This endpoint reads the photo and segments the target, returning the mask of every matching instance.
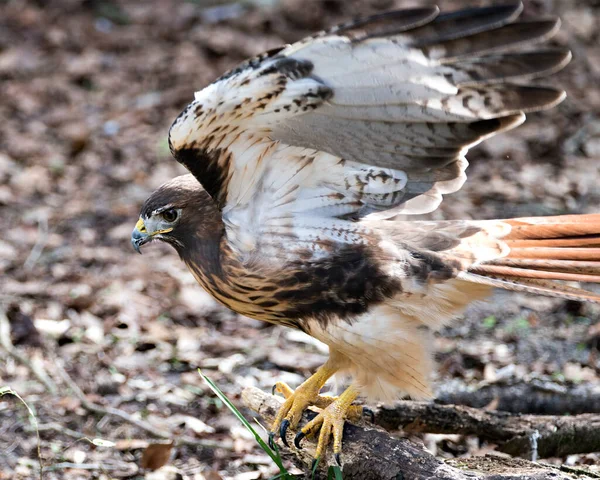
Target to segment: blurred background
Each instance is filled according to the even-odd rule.
[[[239,406],[242,387],[253,385],[268,389],[280,378],[295,387],[326,359],[326,348],[303,334],[243,318],[218,306],[196,283],[170,247],[154,244],[140,256],[131,249],[129,238],[143,201],[155,187],[184,171],[169,155],[167,133],[171,122],[201,88],[243,59],[358,15],[402,7],[437,3],[443,10],[494,3],[489,1],[427,0],[271,0],[239,2],[164,0],[1,0],[0,5],[0,310],[0,386],[12,386],[34,409],[41,428],[41,448],[48,479],[143,478],[138,470],[141,453],[152,436],[129,421],[88,408],[85,401],[119,410],[161,432],[189,439],[172,452],[171,466],[191,479],[264,479],[275,473],[269,460],[204,384],[195,370],[200,366]],[[434,218],[484,218],[600,212],[600,2],[596,0],[524,0],[526,16],[560,15],[564,23],[553,44],[571,47],[575,58],[564,71],[540,82],[565,87],[569,98],[556,109],[532,115],[524,126],[486,142],[469,153],[469,180],[461,192],[448,196]],[[581,384],[600,391],[600,327],[598,306],[501,292],[489,302],[471,307],[465,317],[437,335],[437,391],[441,399],[484,385],[513,385],[522,382],[548,382],[568,389]],[[27,479],[37,475],[36,437],[23,406],[11,395],[0,396],[0,479]],[[494,448],[469,437],[429,435],[419,437],[437,455],[449,457],[486,453]],[[574,464],[597,464],[600,456],[588,455],[552,460]],[[86,436],[114,441],[116,445],[102,448],[78,439]],[[76,395],[70,381],[79,386],[84,397]]]

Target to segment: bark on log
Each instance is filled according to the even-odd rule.
[[[447,480],[565,480],[577,478],[594,478],[585,475],[565,472],[558,468],[539,464],[519,459],[511,459],[498,456],[490,456],[461,459],[444,462],[427,452],[424,447],[406,439],[394,438],[377,426],[359,426],[346,424],[344,431],[344,449],[342,455],[344,480],[442,479]],[[270,425],[273,420],[282,400],[251,386],[243,391],[242,396],[244,403],[251,409],[256,412]],[[307,471],[310,471],[315,445],[310,439],[305,439],[302,451],[292,447],[287,449],[279,443],[283,451],[291,452],[295,461]],[[335,464],[329,451],[328,456],[320,462],[320,478],[325,478],[326,466]],[[302,425],[312,416],[309,412],[305,412]],[[287,440],[291,440],[294,432],[290,432]]]
[[[426,402],[402,401],[390,407],[382,406],[375,410],[375,423],[388,430],[402,429],[409,432],[418,432],[475,435],[483,439],[499,444],[499,451],[531,459],[536,444],[536,458],[562,457],[572,454],[600,451],[600,414],[585,414],[574,416],[544,416],[513,414],[508,412],[490,411],[461,406],[452,406]],[[537,431],[539,435],[536,442],[532,442],[532,436]]]
[[[463,405],[478,408],[482,408],[493,402],[496,410],[519,413],[546,415],[575,415],[585,413],[600,413],[600,386],[588,383],[583,383],[579,385],[570,384],[559,384],[555,382],[538,379],[526,381],[501,382],[474,387],[459,380],[445,381],[440,387],[435,389],[435,398],[438,403],[457,405]]]

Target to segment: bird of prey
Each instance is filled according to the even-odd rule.
[[[344,421],[361,413],[353,403],[358,396],[387,401],[406,395],[421,399],[431,395],[428,380],[432,366],[432,344],[426,332],[440,328],[462,312],[470,302],[488,297],[495,287],[583,301],[600,301],[600,295],[563,282],[600,282],[600,214],[495,220],[426,221],[413,216],[435,211],[444,195],[457,191],[465,182],[466,151],[483,140],[522,124],[526,113],[555,106],[565,98],[565,92],[549,87],[526,85],[522,81],[556,72],[570,62],[569,50],[538,46],[558,31],[559,19],[549,18],[519,21],[521,3],[440,13],[436,6],[394,11],[346,23],[248,60],[199,91],[170,127],[169,143],[173,156],[191,172],[165,183],[145,201],[131,240],[136,250],[155,238],[172,245],[200,284],[222,304],[249,317],[302,330],[330,347],[327,362],[295,390],[280,382],[275,388],[286,397],[271,429],[271,442],[277,432],[285,443],[288,428],[296,429],[304,409],[316,406],[322,411],[298,432],[294,443],[319,432],[316,457],[322,457],[333,437],[333,453],[339,462]],[[338,397],[319,396],[321,388],[334,374],[351,378],[348,388]]]

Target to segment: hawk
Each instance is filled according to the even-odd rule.
[[[305,408],[316,405],[322,411],[296,434],[295,443],[320,430],[316,458],[323,456],[332,437],[335,460],[340,461],[343,423],[361,413],[353,403],[359,396],[387,401],[406,395],[423,399],[431,395],[428,380],[432,367],[432,344],[426,333],[447,324],[472,302],[489,296],[495,287],[577,300],[600,301],[600,295],[561,282],[600,282],[600,214],[476,221],[429,221],[408,219],[437,209],[443,195],[458,191],[466,180],[467,150],[487,138],[523,124],[526,113],[555,106],[565,98],[563,90],[523,84],[523,80],[550,74],[564,67],[572,57],[568,50],[535,46],[549,38],[560,28],[558,18],[517,21],[522,9],[521,3],[440,13],[436,6],[394,11],[346,23],[250,59],[201,90],[171,125],[169,139],[172,155],[191,172],[163,185],[146,200],[131,239],[135,250],[155,239],[171,244],[199,282],[219,302],[242,315],[302,330],[329,346],[330,354],[325,364],[295,390],[280,382],[275,388],[286,397],[271,429],[271,443],[277,431],[285,443],[288,428],[295,429]],[[318,395],[327,380],[336,374],[351,378],[350,385],[338,398]]]

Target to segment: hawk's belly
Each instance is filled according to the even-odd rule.
[[[306,257],[291,261],[277,267],[253,262],[244,263],[238,260],[232,252],[222,253],[219,268],[209,267],[202,261],[186,262],[198,282],[221,303],[240,314],[264,321],[305,329],[306,321],[310,319],[325,325],[333,320],[342,319],[349,322],[368,311],[372,307],[392,298],[402,291],[401,280],[387,273],[384,263],[374,250],[365,245],[342,244],[333,249],[330,255],[317,258]]]

